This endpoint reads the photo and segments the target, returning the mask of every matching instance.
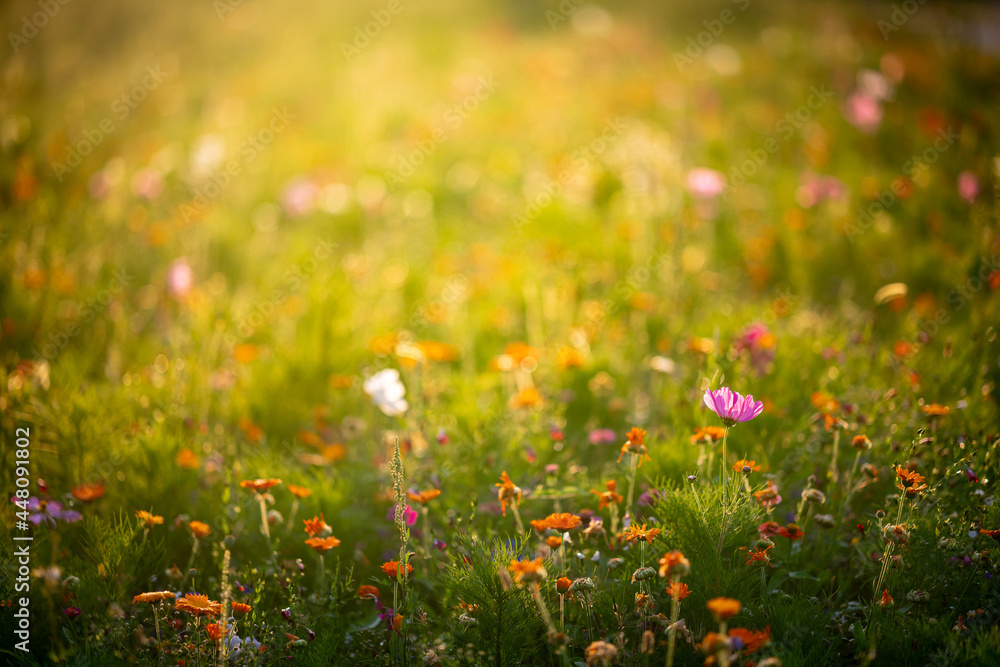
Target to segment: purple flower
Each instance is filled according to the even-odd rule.
[[[447,544],[443,541],[439,539],[435,538],[433,541],[433,546],[437,549],[442,551],[447,549]]]
[[[81,609],[74,607],[68,607],[63,610],[66,617],[71,618],[75,618],[81,615]]]
[[[82,515],[74,510],[63,510],[62,504],[56,501],[51,501],[32,497],[27,500],[27,506],[30,513],[28,520],[36,526],[44,522],[48,523],[55,527],[57,519],[68,522],[75,522],[82,519]]]
[[[754,400],[752,395],[743,396],[736,392],[731,391],[727,386],[715,391],[706,390],[704,397],[705,404],[720,417],[722,421],[727,427],[731,427],[738,423],[749,421],[759,415],[763,409],[763,403]]]
[[[613,429],[603,428],[599,428],[590,432],[589,437],[589,442],[593,445],[609,444],[617,442],[617,437],[616,433]]]

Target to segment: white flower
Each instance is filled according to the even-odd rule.
[[[405,398],[405,388],[400,380],[398,371],[394,369],[386,369],[377,373],[364,382],[363,390],[383,413],[389,416],[402,415],[408,408],[408,404]]]

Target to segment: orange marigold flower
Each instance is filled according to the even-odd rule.
[[[252,609],[251,605],[239,602],[232,602],[232,610],[234,614],[237,613],[245,615],[249,613]]]
[[[837,411],[840,407],[839,402],[830,394],[825,392],[817,391],[812,393],[811,398],[812,404],[820,411],[829,413]]]
[[[648,529],[645,522],[640,529],[636,524],[631,524],[624,536],[625,536],[626,541],[630,543],[636,540],[645,540],[650,544],[662,531],[656,528]]]
[[[887,589],[884,589],[883,593],[880,600],[878,602],[879,606],[885,607],[893,604],[894,600],[889,593]]]
[[[312,491],[305,487],[289,484],[287,488],[293,495],[300,499],[305,498],[311,495]]]
[[[872,443],[868,437],[864,434],[860,434],[855,436],[852,440],[852,446],[860,450],[867,450],[872,448]]]
[[[324,553],[341,544],[340,540],[332,536],[322,538],[318,537],[312,537],[305,540],[305,544],[320,552]]]
[[[565,595],[569,590],[573,582],[573,581],[566,577],[561,577],[556,580],[555,584],[557,591],[561,595]]]
[[[740,639],[743,645],[742,652],[746,655],[754,653],[764,647],[770,640],[770,626],[766,626],[764,630],[760,631],[753,631],[741,628],[733,628],[728,631],[729,637],[736,637]]]
[[[719,651],[722,647],[726,646],[727,642],[726,637],[716,632],[707,632],[698,648],[708,654],[713,654]],[[709,656],[712,660],[711,664],[715,664],[714,656]],[[709,658],[705,660],[708,662]]]
[[[239,418],[238,423],[238,427],[241,429],[248,440],[255,443],[261,441],[264,434],[263,429],[248,418],[244,416]]]
[[[645,436],[648,435],[646,431],[637,427],[632,427],[626,435],[628,443],[634,445],[643,445]]]
[[[692,444],[706,443],[710,444],[721,440],[725,434],[725,428],[716,426],[709,426],[696,428],[695,432],[690,438]]]
[[[210,526],[204,522],[196,521],[190,521],[189,527],[195,537],[202,538],[206,537],[210,534],[211,530]]]
[[[189,448],[183,448],[177,453],[175,461],[178,466],[185,469],[193,469],[199,467],[200,463],[199,457]]]
[[[164,520],[162,516],[151,514],[153,513],[143,510],[138,510],[135,516],[145,524],[148,529],[155,525],[163,524]]]
[[[315,516],[312,518],[303,520],[305,532],[311,537],[316,537],[329,530],[330,530],[330,526],[326,523],[322,513],[319,517]]]
[[[395,579],[398,577],[402,568],[398,562],[399,561],[389,561],[381,565],[381,570],[388,576]],[[406,568],[406,574],[409,575],[414,570],[413,566],[407,563]]]
[[[72,495],[82,502],[90,502],[99,499],[105,495],[105,487],[103,483],[99,482],[93,485],[82,484],[72,488],[71,491]]]
[[[599,510],[603,509],[611,503],[619,503],[623,501],[623,497],[616,493],[616,482],[612,480],[606,483],[606,491],[601,492],[591,489],[590,492],[596,494],[599,499]]]
[[[505,349],[504,354],[510,357],[518,365],[527,358],[531,358],[538,359],[540,355],[538,349],[522,342],[515,342],[507,345]]]
[[[377,587],[372,585],[361,585],[359,588],[357,593],[360,598],[365,599],[375,599],[379,598],[379,592]]]
[[[640,611],[651,604],[651,601],[649,596],[643,593],[636,593],[634,602],[636,610]]]
[[[432,489],[424,491],[418,491],[417,493],[409,492],[406,494],[410,500],[424,504],[437,497],[442,493],[439,489]]]
[[[723,597],[718,597],[708,601],[706,605],[709,610],[718,621],[729,619],[737,614],[741,610],[742,606],[741,602],[735,599]]]
[[[512,560],[507,569],[514,575],[514,581],[519,585],[523,585],[527,583],[543,581],[547,577],[547,573],[543,565],[543,557],[532,560]]]
[[[133,601],[134,604],[143,603],[152,603],[175,598],[176,596],[173,592],[167,591],[158,591],[156,592],[148,592],[134,596]]]
[[[225,624],[210,623],[205,625],[206,634],[216,643],[223,635],[225,631]]]
[[[573,529],[580,525],[581,520],[578,516],[568,513],[556,513],[548,516],[545,520],[547,527],[562,531],[568,531]]]
[[[562,537],[558,536],[550,536],[545,539],[546,544],[553,549],[557,549],[562,546],[563,541]]]
[[[659,564],[660,565],[659,574],[662,577],[685,576],[690,572],[690,561],[679,551],[672,551],[667,553],[660,559]]]
[[[676,593],[677,600],[682,600],[688,597],[691,593],[691,589],[685,584],[681,582],[676,582],[671,581],[666,588],[667,593],[672,599]]]
[[[979,532],[981,534],[992,538],[996,540],[1000,541],[1000,529],[980,529]]]
[[[282,482],[282,479],[269,478],[271,479],[257,478],[259,479],[247,480],[243,480],[240,484],[241,488],[247,488],[259,493],[267,491]]]
[[[760,470],[760,466],[756,464],[756,460],[749,460],[741,459],[734,464],[733,469],[738,472],[742,472],[744,467],[749,467],[751,472],[756,472]]]
[[[921,409],[923,413],[929,416],[947,416],[950,412],[950,408],[941,404],[933,403],[932,404],[924,405]]]
[[[519,506],[522,494],[520,487],[516,486],[509,477],[507,472],[503,471],[501,475],[501,482],[494,485],[498,488],[498,501],[500,502],[503,516],[506,516],[506,511],[508,503],[515,503]],[[543,532],[546,528],[541,528],[538,532]],[[532,522],[533,527],[535,522]]]
[[[556,363],[559,369],[564,370],[570,368],[578,368],[582,367],[584,359],[582,354],[575,348],[563,346],[558,349]]]
[[[538,520],[530,520],[529,522],[533,529],[540,533],[544,533],[549,527],[547,520],[542,519]]]
[[[183,597],[176,600],[175,605],[175,610],[187,612],[195,616],[218,616],[222,611],[222,604],[211,600],[206,595],[200,595],[188,594]]]
[[[455,345],[448,343],[436,341],[419,341],[416,344],[428,361],[437,362],[444,362],[453,361],[459,357],[460,353],[460,349]]]
[[[765,488],[754,493],[754,497],[760,504],[765,505],[774,504],[779,497],[777,489],[772,482],[768,480]]]

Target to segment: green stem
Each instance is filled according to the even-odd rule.
[[[670,623],[672,627],[677,622],[677,618],[679,614],[679,575],[673,575],[671,579],[673,586]],[[665,667],[672,667],[674,658],[676,638],[676,628],[671,627],[668,633],[668,648],[666,658]]]
[[[631,510],[633,501],[634,493],[635,479],[637,471],[638,463],[641,454],[633,453],[632,460],[632,464],[629,475],[629,489],[627,499],[626,512],[625,517],[631,525]]]

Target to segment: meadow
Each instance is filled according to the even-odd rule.
[[[988,3],[592,3],[583,0],[335,3],[57,1],[7,3],[0,11],[7,40],[0,76],[0,483],[12,500],[0,520],[0,653],[9,665],[757,665],[1000,665],[1000,591],[996,578],[1000,517],[994,494],[1000,426],[1000,14]]]

